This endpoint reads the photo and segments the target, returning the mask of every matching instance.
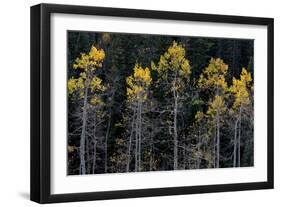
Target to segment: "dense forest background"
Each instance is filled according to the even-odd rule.
[[[254,159],[253,146],[253,95],[254,91],[253,40],[216,38],[131,34],[68,31],[68,137],[68,144],[67,148],[68,156],[67,171],[68,175],[147,171],[240,167],[253,166]]]

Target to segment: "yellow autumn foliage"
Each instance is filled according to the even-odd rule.
[[[220,88],[224,90],[227,90],[227,83],[225,79],[225,76],[228,70],[228,65],[224,63],[222,59],[218,58],[217,59],[211,58],[208,67],[205,68],[203,72],[200,76],[198,82],[199,87],[204,88],[210,87],[213,88]]]
[[[70,153],[75,152],[73,151],[77,150],[77,148],[74,144],[73,146],[70,145],[67,146],[67,151]]]
[[[153,70],[157,70],[158,74],[162,75],[162,78],[166,76],[168,70],[171,70],[176,73],[181,77],[188,78],[191,73],[191,67],[188,60],[185,56],[186,56],[186,53],[184,47],[180,44],[179,44],[175,41],[173,41],[172,45],[168,48],[167,52],[160,56],[160,59],[157,67],[153,61],[151,65],[152,69]]]
[[[80,77],[76,79],[72,77],[68,80],[67,85],[68,91],[68,95],[70,95],[74,93],[75,91],[79,91],[80,98],[81,96],[82,98],[84,94],[83,89],[85,88],[84,81],[82,77]]]
[[[80,54],[80,57],[76,58],[75,62],[73,65],[74,70],[78,69],[81,71],[78,78],[71,77],[68,81],[67,85],[68,87],[68,95],[69,95],[73,94],[76,90],[80,98],[84,98],[85,90],[89,88],[92,94],[88,94],[88,97],[92,97],[90,99],[90,104],[94,105],[95,106],[102,103],[102,101],[98,95],[96,95],[100,92],[104,91],[106,89],[103,85],[102,80],[98,77],[94,73],[96,69],[101,68],[105,57],[105,54],[103,49],[97,49],[96,47],[92,46],[90,50],[87,54],[83,53]]]
[[[142,68],[139,64],[135,64],[134,70],[133,74],[128,77],[127,77],[126,81],[127,85],[127,96],[129,101],[136,100],[136,99],[144,101],[147,97],[147,90],[148,88],[151,84],[152,80],[151,76],[150,69],[146,67],[147,68]]]
[[[68,80],[67,84],[68,90],[68,95],[72,94],[76,89],[77,88],[76,83],[77,83],[77,79],[75,79],[72,77]]]
[[[77,88],[82,89],[86,88],[85,87],[84,83],[84,79],[81,77],[80,76],[77,80],[77,84],[76,82]]]
[[[74,65],[73,63],[73,68],[76,69],[85,70],[83,71],[91,70],[93,71],[97,69],[98,68],[102,67],[102,63],[105,57],[105,54],[103,49],[97,49],[96,47],[92,46],[88,54],[82,53],[81,53],[80,57],[76,58]]]
[[[250,91],[252,87],[251,84],[252,80],[251,73],[246,70],[246,68],[242,68],[241,74],[240,75],[240,79],[233,78],[232,85],[229,90],[234,96],[235,100],[232,108],[235,109],[239,108],[242,105],[246,105],[250,104],[249,89]]]
[[[102,34],[102,38],[103,44],[104,42],[107,46],[111,41],[111,35],[108,33],[104,33]]]
[[[204,117],[204,113],[201,111],[197,111],[196,115],[195,113],[195,118],[196,122],[201,122],[199,121],[203,120]]]
[[[208,106],[207,114],[211,116],[215,116],[217,114],[221,114],[225,112],[226,111],[226,107],[225,102],[223,97],[219,95],[216,95],[213,100],[209,103],[209,108]]]
[[[80,76],[82,79],[86,79],[86,73],[85,72],[81,72],[80,75]]]
[[[90,100],[90,104],[94,106],[95,106],[99,105],[103,103],[101,99],[99,99],[101,98],[96,95],[94,95]]]
[[[137,65],[136,65],[134,69],[134,73],[133,76],[135,81],[139,81],[146,85],[150,85],[150,84],[152,80],[149,68],[146,67],[144,70],[141,66]]]
[[[91,92],[104,91],[105,89],[106,88],[102,85],[102,81],[99,77],[95,76],[94,76],[91,81],[89,85],[89,86],[91,90]]]

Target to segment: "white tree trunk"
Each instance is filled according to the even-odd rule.
[[[237,146],[238,144],[237,148],[238,146],[238,159],[237,163],[238,167],[240,167],[240,163],[241,155],[240,151],[241,149],[240,150],[241,145],[240,147],[241,143],[241,112],[242,110],[240,105],[239,116],[239,120],[238,135],[238,141]]]
[[[234,143],[233,154],[233,167],[235,167],[238,165],[236,164],[237,158],[237,130],[238,118],[235,122],[234,133],[234,138],[233,143],[234,141],[233,145]]]
[[[138,137],[138,122],[139,110],[139,106],[137,106],[137,114],[135,128],[135,172],[139,171],[138,170],[138,145],[139,147],[138,140],[139,142]]]
[[[173,167],[175,171],[176,170],[178,169],[178,138],[177,125],[177,121],[178,105],[178,98],[176,93],[175,86],[174,87],[173,93],[174,99],[174,115],[173,124],[174,140],[174,163]]]
[[[216,168],[216,135],[217,133],[215,129],[214,133],[213,142],[213,168]]]
[[[153,167],[153,154],[152,156],[153,148],[152,150],[153,146],[151,141],[150,146],[150,156],[149,167],[149,171],[152,171]]]
[[[201,131],[199,128],[198,133],[198,137],[197,150],[198,154],[197,152],[197,169],[200,169],[201,160],[200,156],[201,152],[200,154],[201,146]]]
[[[96,130],[97,120],[96,113],[94,113],[94,124],[93,137],[94,141],[93,139],[94,144],[93,151],[93,164],[92,171],[93,175],[95,172],[96,162],[96,158],[97,152],[96,154],[97,149],[97,145]]]
[[[141,151],[142,135],[142,104],[140,101],[139,106],[139,125],[138,129],[139,133],[139,139],[138,154],[139,158],[138,159],[139,163],[138,164],[138,171],[141,171]]]
[[[80,174],[86,174],[85,154],[85,138],[86,134],[87,116],[87,108],[88,90],[88,84],[85,89],[84,96],[83,106],[82,121],[82,128],[80,140]]]
[[[94,149],[93,156],[93,161],[92,174],[96,173],[95,172],[96,162],[96,158],[97,152],[96,154],[97,145],[97,141],[94,141],[94,147],[93,151]]]
[[[134,108],[133,116],[131,124],[131,131],[130,133],[128,146],[127,155],[126,171],[127,172],[129,172],[130,168],[131,154],[132,139],[134,131],[135,119],[135,110]]]
[[[87,162],[86,167],[86,174],[90,174],[91,172],[91,163],[87,161],[91,160],[90,159],[90,149],[89,145],[90,145],[89,137],[87,135],[86,138],[86,148],[85,146],[86,150],[86,159],[87,157],[86,162]]]
[[[216,147],[217,151],[216,152],[216,159],[217,157],[216,164],[216,168],[219,168],[220,160],[220,128],[219,117],[219,113],[217,110],[216,121],[217,136],[216,140],[217,138],[216,142],[217,140]]]
[[[110,113],[108,121],[106,134],[105,139],[105,144],[104,146],[105,150],[104,148],[105,152],[105,159],[104,157],[105,161],[104,165],[105,171],[105,173],[107,173],[108,167],[108,161],[107,163],[108,157],[108,140],[111,124],[111,118],[112,114],[111,113],[113,112],[110,112]]]

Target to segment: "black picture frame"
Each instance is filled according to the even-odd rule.
[[[159,196],[187,194],[249,190],[262,189],[272,189],[274,186],[274,150],[273,144],[274,128],[274,74],[273,70],[274,54],[274,20],[271,18],[266,18],[222,15],[186,13],[161,11],[109,8],[81,6],[46,4],[40,4],[31,7],[31,55],[30,59],[31,65],[31,150],[30,155],[31,159],[30,190],[30,200],[40,203],[46,203],[114,199],[153,196]],[[267,91],[268,95],[267,100],[267,115],[267,145],[267,182],[255,182],[232,184],[206,185],[200,186],[177,187],[146,189],[80,193],[68,194],[50,194],[51,182],[50,172],[51,168],[50,155],[51,144],[50,141],[51,120],[50,107],[51,93],[50,48],[50,17],[52,13],[59,13],[123,17],[144,18],[201,22],[214,23],[225,23],[255,25],[262,25],[267,26],[267,68],[268,78]]]

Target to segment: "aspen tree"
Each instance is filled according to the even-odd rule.
[[[233,150],[233,167],[240,167],[241,161],[241,130],[242,114],[250,104],[251,103],[249,91],[251,90],[251,86],[252,78],[250,72],[248,72],[246,68],[242,68],[241,74],[240,75],[240,79],[237,79],[233,76],[232,85],[229,89],[230,93],[234,96],[234,102],[230,111],[230,112],[235,118],[234,129]]]
[[[160,56],[160,60],[156,66],[152,61],[152,70],[156,71],[158,75],[158,83],[162,88],[162,85],[166,96],[172,97],[169,102],[167,108],[171,108],[169,113],[172,114],[171,120],[172,126],[168,126],[172,129],[173,141],[173,153],[174,151],[173,160],[173,169],[176,170],[178,169],[178,144],[179,140],[178,125],[178,115],[179,111],[182,106],[183,102],[187,99],[186,92],[191,72],[191,67],[189,61],[186,57],[186,52],[183,46],[175,41],[173,41],[172,45],[168,48],[167,52]]]
[[[135,64],[135,66],[133,70],[133,74],[126,78],[127,90],[127,98],[128,104],[132,111],[133,111],[130,124],[131,124],[131,130],[129,138],[127,157],[127,163],[126,170],[128,173],[131,159],[132,137],[135,136],[135,171],[141,171],[142,147],[142,142],[144,131],[143,132],[144,119],[143,115],[146,109],[145,105],[147,101],[149,93],[149,88],[152,82],[151,74],[149,68],[142,68],[139,64]]]
[[[214,96],[209,101],[207,114],[214,122],[215,127],[214,128],[214,150],[213,154],[214,162],[214,167],[219,168],[220,164],[220,140],[221,134],[220,130],[222,121],[223,121],[222,116],[226,112],[225,99],[225,95],[228,87],[225,79],[228,69],[228,65],[224,63],[222,59],[218,58],[217,59],[211,58],[208,67],[205,68],[198,81],[199,87],[203,88],[209,91]]]
[[[81,131],[79,152],[80,156],[80,166],[79,168],[80,174],[86,174],[87,170],[86,169],[86,141],[89,143],[86,139],[87,135],[88,116],[89,110],[95,110],[98,106],[102,104],[102,100],[100,97],[100,92],[104,92],[105,88],[102,83],[102,81],[96,74],[98,69],[102,68],[102,64],[105,57],[104,49],[98,49],[95,47],[93,45],[88,53],[81,53],[80,57],[77,57],[73,66],[73,70],[78,70],[79,76],[78,78],[71,77],[68,81],[67,85],[68,87],[68,95],[70,96],[76,92],[82,102],[82,107],[81,118],[82,122]],[[94,143],[93,172],[94,174],[95,161],[96,157],[96,144],[95,135],[93,135],[94,140],[93,141]]]

